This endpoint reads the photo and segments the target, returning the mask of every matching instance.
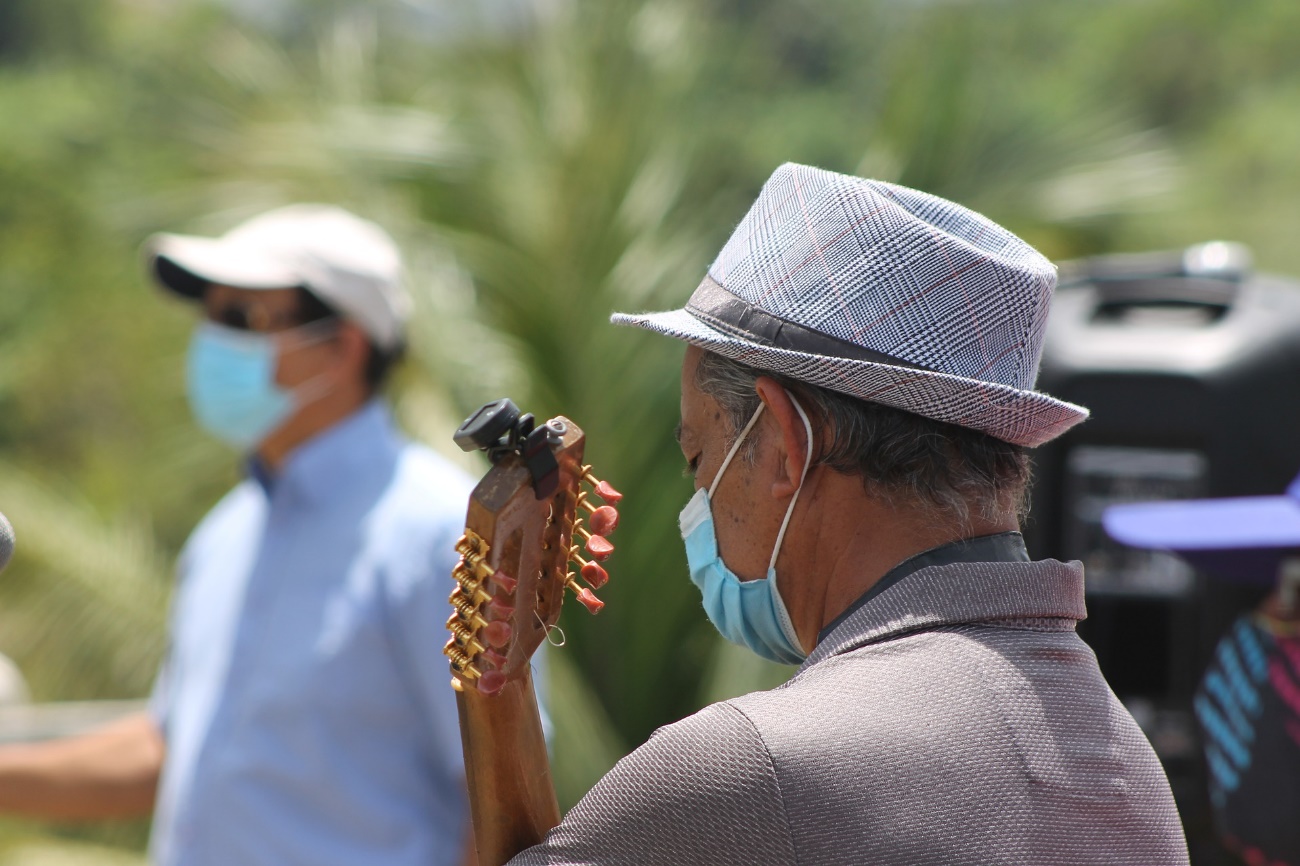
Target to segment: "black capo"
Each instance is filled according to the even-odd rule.
[[[522,457],[531,475],[537,499],[546,499],[556,491],[559,479],[559,465],[550,447],[551,433],[546,425],[537,426],[535,417],[530,413],[522,414],[516,405],[507,397],[482,406],[459,427],[452,438],[463,451],[483,450],[494,464],[508,454],[517,454]]]

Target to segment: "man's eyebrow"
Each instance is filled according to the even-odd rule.
[[[683,424],[679,421],[674,430],[674,436],[679,446],[681,443],[683,432]]]

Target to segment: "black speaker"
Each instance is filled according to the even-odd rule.
[[[1187,829],[1195,863],[1231,863],[1212,840],[1200,750],[1191,713],[1192,692],[1219,637],[1235,617],[1258,602],[1265,590],[1222,582],[1197,573],[1170,555],[1125,547],[1107,538],[1100,524],[1103,509],[1120,502],[1280,493],[1300,469],[1300,281],[1253,273],[1246,248],[1217,241],[1178,252],[1103,257],[1065,264],[1048,325],[1038,388],[1091,409],[1091,419],[1037,451],[1031,517],[1024,530],[1034,558],[1080,559],[1085,563],[1089,617],[1080,626],[1112,688],[1139,721],[1165,765]]]

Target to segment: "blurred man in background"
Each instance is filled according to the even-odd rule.
[[[460,471],[400,436],[377,393],[403,346],[408,307],[396,245],[381,228],[334,207],[300,204],[261,215],[217,239],[160,234],[147,244],[149,268],[161,286],[200,306],[205,317],[193,335],[188,362],[188,394],[201,427],[248,454],[247,475],[200,523],[181,554],[168,653],[147,711],[78,738],[0,749],[0,809],[29,816],[72,819],[141,815],[155,809],[151,857],[165,866],[428,864],[461,862],[468,824],[455,705],[441,654],[450,576],[471,483]]]

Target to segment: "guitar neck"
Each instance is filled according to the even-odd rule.
[[[561,822],[537,704],[530,674],[509,681],[500,692],[490,697],[470,688],[456,693],[478,866],[499,866],[527,848],[541,842],[549,830]]]
[[[494,464],[470,496],[464,537],[455,545],[462,558],[451,574],[457,583],[450,599],[453,611],[447,625],[451,636],[443,651],[451,661],[452,684],[456,691],[478,866],[500,866],[523,850],[541,842],[560,817],[531,676],[531,659],[557,621],[567,587],[592,614],[604,605],[592,592],[609,579],[598,562],[614,552],[606,536],[617,527],[620,492],[593,476],[582,460],[586,434],[573,422],[559,416],[538,427],[532,415],[523,415],[506,399],[482,406],[457,432],[457,443],[486,450]],[[570,561],[578,567],[577,574],[568,571]]]

